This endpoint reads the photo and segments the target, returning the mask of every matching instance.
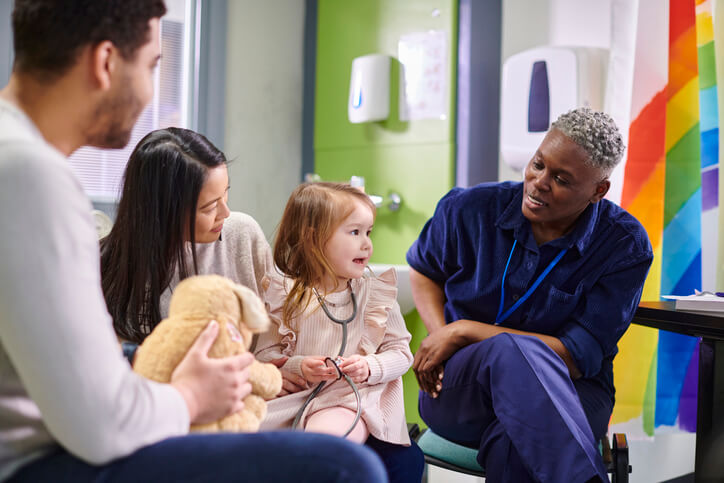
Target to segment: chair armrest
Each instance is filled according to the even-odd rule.
[[[629,479],[628,475],[633,471],[629,463],[629,455],[627,439],[625,433],[613,433],[612,464],[613,472],[612,483],[628,483]]]
[[[612,464],[612,455],[611,446],[607,435],[604,435],[599,442],[602,458],[607,468],[609,468]]]
[[[408,434],[410,438],[411,439],[416,442],[417,442],[418,439],[421,433],[420,429],[417,423],[407,423]]]

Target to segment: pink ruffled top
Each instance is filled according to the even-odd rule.
[[[378,277],[373,276],[352,280],[351,287],[357,299],[358,315],[348,323],[347,345],[343,357],[358,354],[363,355],[369,364],[370,375],[367,381],[358,385],[363,405],[362,417],[372,435],[381,440],[399,444],[409,444],[405,419],[401,376],[408,370],[413,360],[409,345],[411,337],[405,326],[397,300],[397,275],[391,268]],[[314,298],[303,315],[287,324],[281,321],[282,305],[292,281],[275,274],[265,296],[272,322],[272,328],[260,337],[256,345],[256,355],[259,360],[267,361],[284,356],[289,358],[283,368],[301,376],[301,361],[307,356],[320,355],[334,357],[338,354],[342,339],[342,326],[331,321]],[[316,384],[307,390],[283,396],[269,402],[267,416],[262,423],[262,429],[277,429],[290,427],[294,417]],[[302,420],[302,426],[308,415],[325,408],[340,406],[356,411],[356,401],[352,390],[343,379],[328,384],[308,407]],[[346,319],[353,313],[349,289],[324,296],[327,308],[337,319]]]

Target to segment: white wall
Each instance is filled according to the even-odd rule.
[[[247,212],[259,222],[268,238],[272,237],[289,194],[299,181],[301,169],[301,147],[303,64],[303,45],[305,2],[297,0],[230,0],[228,4],[225,153],[231,162],[229,168],[231,183],[229,202],[231,210]]]
[[[611,43],[611,0],[549,0],[550,9],[549,20],[549,27],[550,31],[549,40],[550,44],[567,46],[574,45],[579,46],[609,48]]]
[[[501,63],[512,55],[531,48],[549,43],[549,1],[533,0],[505,0],[502,4],[503,9],[502,14],[502,44]],[[515,172],[504,163],[501,156],[499,159],[499,180],[522,180],[521,172]]]
[[[5,86],[9,79],[12,68],[12,60],[13,56],[12,39],[11,16],[13,4],[7,0],[0,0],[0,86]]]
[[[502,62],[512,55],[531,48],[544,45],[571,45],[609,48],[611,26],[610,22],[611,0],[504,0],[503,5],[503,17]],[[499,180],[522,180],[522,173],[513,171],[500,158],[499,163]]]

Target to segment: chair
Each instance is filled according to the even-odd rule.
[[[408,429],[411,439],[415,440],[424,453],[426,463],[449,470],[474,476],[485,477],[485,470],[476,462],[477,450],[459,445],[443,438],[428,429],[421,431],[418,425],[410,422]],[[611,483],[628,483],[629,479],[628,475],[633,471],[629,464],[627,439],[624,433],[613,433],[613,449],[610,445],[608,437],[604,436],[599,443],[599,447],[608,472],[611,476]]]

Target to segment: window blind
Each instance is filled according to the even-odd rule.
[[[84,147],[76,151],[69,159],[71,165],[79,179],[87,195],[94,201],[113,204],[119,198],[123,175],[129,156],[140,139],[153,130],[170,126],[187,127],[187,121],[183,103],[184,91],[184,64],[189,57],[190,40],[186,38],[185,19],[181,21],[161,19],[161,47],[162,55],[159,66],[155,74],[154,97],[139,118],[133,129],[130,141],[124,149],[115,150]]]

